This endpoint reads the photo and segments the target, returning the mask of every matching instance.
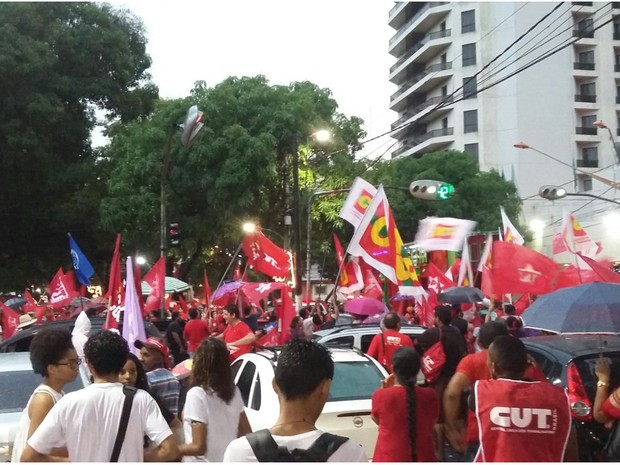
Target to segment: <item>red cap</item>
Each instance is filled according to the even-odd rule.
[[[170,355],[169,349],[162,341],[157,338],[153,337],[149,337],[144,341],[137,340],[134,342],[134,346],[139,349],[143,347],[159,350],[163,356],[164,365],[167,369],[171,369],[170,359],[169,355]]]

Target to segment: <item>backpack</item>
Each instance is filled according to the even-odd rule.
[[[260,462],[325,462],[348,438],[327,433],[323,433],[308,449],[296,449],[289,451],[286,447],[278,445],[268,429],[265,429],[245,435],[259,463]]]
[[[441,329],[439,329],[439,340],[425,351],[422,357],[421,364],[421,368],[427,383],[431,383],[437,380],[439,377],[446,361],[446,357],[443,346]]]

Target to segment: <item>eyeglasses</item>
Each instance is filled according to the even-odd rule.
[[[81,365],[82,361],[81,359],[72,359],[68,361],[60,363],[56,363],[53,365],[62,365],[67,366],[73,369],[74,369]]]

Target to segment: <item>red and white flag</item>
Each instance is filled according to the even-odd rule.
[[[19,314],[9,307],[0,302],[0,308],[2,311],[2,316],[3,338],[4,340],[8,339],[14,335],[17,330],[19,323]]]
[[[500,210],[503,226],[503,240],[507,242],[511,242],[519,245],[523,245],[525,241],[522,236],[511,222],[506,213],[503,207],[500,206]]]
[[[473,274],[471,262],[469,254],[469,245],[467,239],[464,242],[461,256],[457,286],[473,286]]]
[[[428,262],[426,265],[424,274],[427,278],[427,290],[430,292],[434,292],[434,294],[438,294],[443,291],[451,287],[455,287],[455,283],[451,280],[432,262]]]
[[[152,288],[144,306],[144,310],[146,313],[160,309],[162,299],[165,293],[165,257],[160,257],[159,259],[144,277],[144,281]]]
[[[333,235],[337,260],[340,270],[340,274],[338,292],[344,295],[348,295],[357,291],[361,291],[364,287],[364,281],[362,272],[358,261],[358,257],[352,257],[349,261],[345,263],[345,254],[341,244],[336,234]]]
[[[247,263],[252,266],[257,270],[271,277],[286,278],[290,272],[290,255],[286,250],[282,249],[269,240],[262,232],[259,231],[246,235],[242,242],[242,247],[247,259]]]
[[[474,221],[461,219],[429,217],[420,221],[418,230],[415,240],[416,245],[426,251],[439,250],[461,251],[464,242],[468,235],[473,229],[477,223]]]
[[[581,226],[575,217],[566,210],[564,212],[560,235],[563,246],[554,247],[554,253],[560,253],[555,251],[558,249],[561,251],[567,250],[570,252],[575,253],[579,252],[583,255],[593,258],[596,254],[600,252],[600,247],[588,234]]]
[[[104,329],[118,329],[122,311],[124,307],[124,290],[121,278],[120,257],[120,249],[121,235],[117,234],[110,270],[109,282],[107,292],[105,296],[108,300],[108,310],[106,316],[106,320],[104,324]]]
[[[354,181],[346,200],[340,212],[339,216],[347,221],[357,228],[361,221],[367,209],[378,190],[371,184],[359,177],[357,177]]]
[[[60,268],[48,286],[49,302],[51,306],[58,308],[69,304],[75,297],[79,296],[79,292],[75,290],[73,280],[64,274],[62,268]]]

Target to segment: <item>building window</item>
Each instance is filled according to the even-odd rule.
[[[465,78],[463,80],[463,99],[475,98],[477,93],[477,85],[476,76]]]
[[[579,175],[579,190],[583,192],[592,190],[592,179],[590,176],[584,175]]]
[[[463,112],[464,128],[464,133],[478,132],[477,110],[471,110]]]
[[[594,62],[594,51],[592,50],[588,51],[579,53],[579,62],[585,64],[593,64]]]
[[[476,64],[476,43],[466,44],[462,46],[462,66],[468,66]]]
[[[579,94],[576,95],[576,101],[579,102],[596,103],[596,86],[594,82],[590,83],[582,84],[579,87]]]
[[[598,168],[598,147],[584,147],[581,154],[582,156],[580,160],[577,160],[577,167],[594,168]]]
[[[443,118],[442,121],[442,129],[447,129],[448,127],[448,118]]]
[[[479,154],[478,149],[479,151],[478,144],[479,143],[473,143],[471,144],[465,144],[464,147],[464,152],[468,153],[470,155],[478,162],[478,158]]]
[[[462,33],[471,32],[475,32],[475,10],[470,10],[461,12],[461,17]]]
[[[587,18],[580,21],[579,20],[577,32],[578,31],[579,36],[591,38],[594,36],[593,19],[591,18]]]
[[[594,128],[594,122],[598,120],[596,115],[589,115],[587,116],[583,116],[581,119],[582,127],[585,128]]]
[[[620,40],[620,22],[613,21],[613,39],[616,40]]]

